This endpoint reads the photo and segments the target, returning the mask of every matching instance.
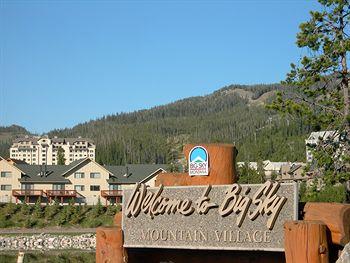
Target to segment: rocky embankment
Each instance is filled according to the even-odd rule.
[[[82,250],[91,251],[95,250],[96,244],[96,238],[95,234],[68,235],[50,234],[38,234],[34,235],[30,235],[8,236],[0,236],[0,251],[21,250],[25,251],[42,250]]]

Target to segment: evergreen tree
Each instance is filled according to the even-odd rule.
[[[66,160],[64,156],[64,149],[61,147],[59,147],[57,151],[57,164],[60,165],[65,165],[65,162]]]
[[[350,47],[350,4],[348,0],[318,0],[322,7],[322,11],[310,11],[311,19],[300,25],[300,31],[297,35],[297,45],[301,48],[307,48],[310,55],[302,57],[299,67],[291,63],[291,70],[285,82],[290,88],[278,93],[275,101],[269,107],[285,114],[291,114],[307,120],[315,130],[334,130],[333,135],[327,140],[321,140],[314,152],[314,162],[309,172],[318,177],[322,177],[323,181],[321,192],[325,190],[329,191],[330,187],[335,184],[344,182],[350,179],[350,135],[349,96],[350,73],[348,67],[348,62]],[[321,190],[314,187],[314,192]]]

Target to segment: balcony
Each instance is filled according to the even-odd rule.
[[[112,197],[117,197],[122,196],[122,190],[101,190],[101,196],[105,198]]]
[[[101,190],[101,195],[104,199],[105,197],[105,205],[107,206],[109,200],[110,204],[113,204],[122,203],[122,190]]]
[[[46,190],[46,195],[49,197],[77,197],[78,195],[77,191],[75,190]]]
[[[23,200],[25,203],[36,202],[36,200],[41,199],[45,194],[43,190],[25,189],[13,189],[12,192],[12,197],[13,195],[16,199],[16,204],[17,204],[19,199],[23,199]]]
[[[12,191],[12,195],[15,197],[32,196],[44,196],[44,194],[43,190],[26,189],[15,189],[13,190]]]

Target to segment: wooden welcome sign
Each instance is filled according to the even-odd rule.
[[[276,182],[268,181],[260,185],[241,185],[237,184],[214,186],[190,186],[160,187],[150,188],[143,184],[137,184],[134,189],[124,190],[123,197],[123,217],[124,247],[153,248],[209,249],[222,250],[253,250],[284,251],[283,230],[284,221],[296,219],[297,213],[297,193],[296,184],[280,184]]]
[[[96,263],[152,262],[195,263],[217,262],[224,263],[232,262],[241,263],[245,262],[264,263],[270,262],[281,263],[297,263],[304,262],[329,263],[328,258],[338,254],[338,250],[329,250],[328,242],[341,246],[350,241],[350,205],[340,204],[306,204],[304,211],[304,218],[312,221],[297,221],[298,205],[296,184],[281,184],[269,181],[260,185],[238,185],[235,167],[236,149],[232,144],[193,144],[184,146],[184,153],[188,160],[189,173],[164,173],[157,176],[156,187],[150,187],[140,184],[129,190],[124,190],[123,211],[115,215],[115,227],[102,227],[97,229]]]

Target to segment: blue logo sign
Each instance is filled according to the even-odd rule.
[[[207,150],[204,147],[200,146],[194,146],[196,147],[192,148],[189,154],[189,175],[192,176],[199,175],[203,176],[207,176],[209,173],[209,162],[208,158],[209,158]]]

